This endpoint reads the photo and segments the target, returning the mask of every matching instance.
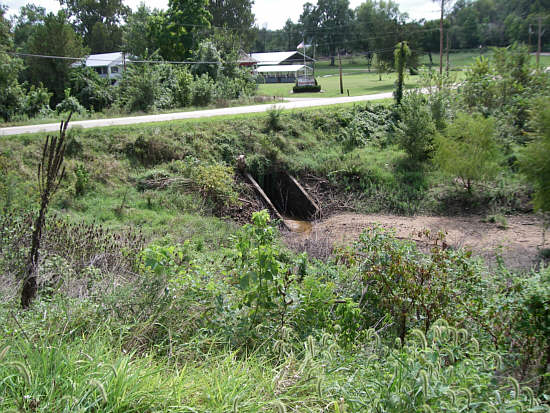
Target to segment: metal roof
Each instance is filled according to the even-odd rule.
[[[305,68],[306,69],[313,70],[307,66],[303,65],[274,65],[272,66],[261,66],[257,68],[257,72],[260,73],[286,72],[292,72],[294,73],[300,70]]]
[[[88,67],[92,67],[109,66],[115,64],[122,64],[123,61],[122,52],[114,52],[112,53],[94,54],[87,57],[84,64]]]
[[[258,65],[276,65],[280,64],[285,61],[299,62],[304,60],[304,56],[301,52],[293,51],[288,52],[279,52],[257,53],[251,53],[252,58],[258,61]],[[313,59],[305,55],[305,61],[313,61]]]

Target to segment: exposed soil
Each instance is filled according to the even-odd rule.
[[[549,240],[542,246],[542,220],[532,215],[507,216],[506,229],[495,223],[484,222],[484,217],[475,215],[471,216],[449,217],[423,216],[410,217],[373,214],[366,215],[351,213],[341,213],[314,223],[310,232],[294,233],[286,233],[285,238],[289,246],[299,246],[320,258],[326,256],[334,243],[348,244],[354,241],[366,229],[378,224],[385,228],[393,228],[398,238],[417,240],[421,248],[425,246],[417,234],[425,229],[435,232],[442,231],[446,233],[446,243],[452,247],[468,249],[492,263],[496,262],[496,255],[500,254],[509,268],[520,269],[527,269],[540,262],[539,254],[540,248],[550,248]],[[322,249],[317,254],[310,249]]]

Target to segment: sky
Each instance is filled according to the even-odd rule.
[[[260,28],[267,24],[267,28],[272,30],[282,28],[288,18],[297,22],[302,10],[302,6],[307,0],[255,0],[253,11],[256,17],[256,23]],[[428,20],[438,18],[437,5],[431,0],[396,0],[402,12],[407,12],[411,19],[417,20],[424,18]],[[56,0],[0,0],[0,4],[4,3],[8,6],[10,15],[16,14],[20,7],[28,3],[33,3],[44,7],[49,11],[57,11],[60,3]],[[169,0],[155,0],[146,3],[149,7],[166,8]],[[124,3],[134,9],[144,0],[125,0]],[[355,8],[361,4],[364,0],[350,0],[350,7]],[[312,4],[317,2],[314,0],[309,0]]]

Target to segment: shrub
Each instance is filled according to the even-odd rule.
[[[70,89],[65,89],[65,96],[64,100],[59,103],[56,107],[56,111],[58,114],[67,113],[85,113],[86,110],[79,102],[75,97],[70,95]]]
[[[534,200],[536,208],[545,211],[550,211],[550,105],[550,98],[541,98],[536,100],[533,106],[533,125],[535,129],[533,136],[533,141],[528,144],[522,153],[520,160],[521,170],[529,179],[534,184],[535,190],[535,195]]]
[[[209,62],[207,63],[201,63],[192,65],[191,72],[196,78],[206,74],[210,79],[217,80],[222,64],[222,58],[215,45],[211,40],[204,40],[199,43],[198,47],[193,56],[196,62]]]
[[[22,110],[24,114],[31,118],[32,118],[38,115],[48,115],[51,111],[49,104],[50,100],[53,94],[51,93],[45,88],[40,85],[36,88],[33,84],[25,95]]]
[[[216,88],[216,84],[209,78],[207,74],[203,74],[193,81],[191,89],[192,91],[192,101],[193,105],[198,106],[205,106],[211,103],[215,94]]]
[[[111,105],[114,101],[113,87],[110,84],[109,79],[101,77],[96,71],[89,67],[79,67],[71,70],[69,79],[69,83],[72,93],[85,108],[89,110],[101,111]]]
[[[321,86],[317,84],[315,85],[305,85],[301,86],[295,85],[293,88],[293,93],[316,93],[321,91]]]
[[[400,120],[396,131],[399,144],[407,153],[413,162],[424,162],[428,160],[433,156],[434,148],[434,140],[436,132],[435,122],[433,120],[431,111],[427,103],[426,97],[419,91],[410,92],[402,99],[399,111]]]
[[[75,195],[78,197],[84,195],[88,187],[89,183],[89,172],[86,168],[83,163],[77,163],[75,170],[75,174],[76,178],[75,183]]]
[[[453,123],[448,126],[444,134],[438,136],[436,162],[443,172],[459,179],[467,190],[471,193],[473,182],[495,178],[499,171],[500,151],[495,139],[495,123],[493,118],[484,118],[481,114],[469,115],[460,113]]]
[[[174,96],[175,102],[179,105],[183,107],[190,106],[192,99],[192,89],[193,77],[186,68],[182,68],[175,72],[176,78],[176,84],[177,86],[174,92]]]

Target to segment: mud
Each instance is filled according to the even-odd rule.
[[[485,222],[483,216],[440,217],[436,216],[423,216],[409,217],[373,214],[366,215],[351,213],[340,213],[320,221],[315,222],[310,232],[292,233],[286,233],[285,238],[289,244],[309,244],[318,243],[323,240],[332,244],[349,244],[356,240],[365,229],[378,225],[384,228],[391,228],[395,230],[396,237],[404,239],[411,239],[417,242],[421,248],[426,246],[422,240],[418,237],[418,233],[426,229],[435,232],[443,231],[446,235],[446,243],[454,248],[461,248],[471,250],[474,254],[483,258],[490,264],[494,264],[498,255],[502,256],[505,263],[511,269],[528,269],[540,263],[540,248],[550,248],[549,240],[542,246],[542,221],[534,215],[528,215],[508,216],[506,228],[501,228],[498,224]]]

